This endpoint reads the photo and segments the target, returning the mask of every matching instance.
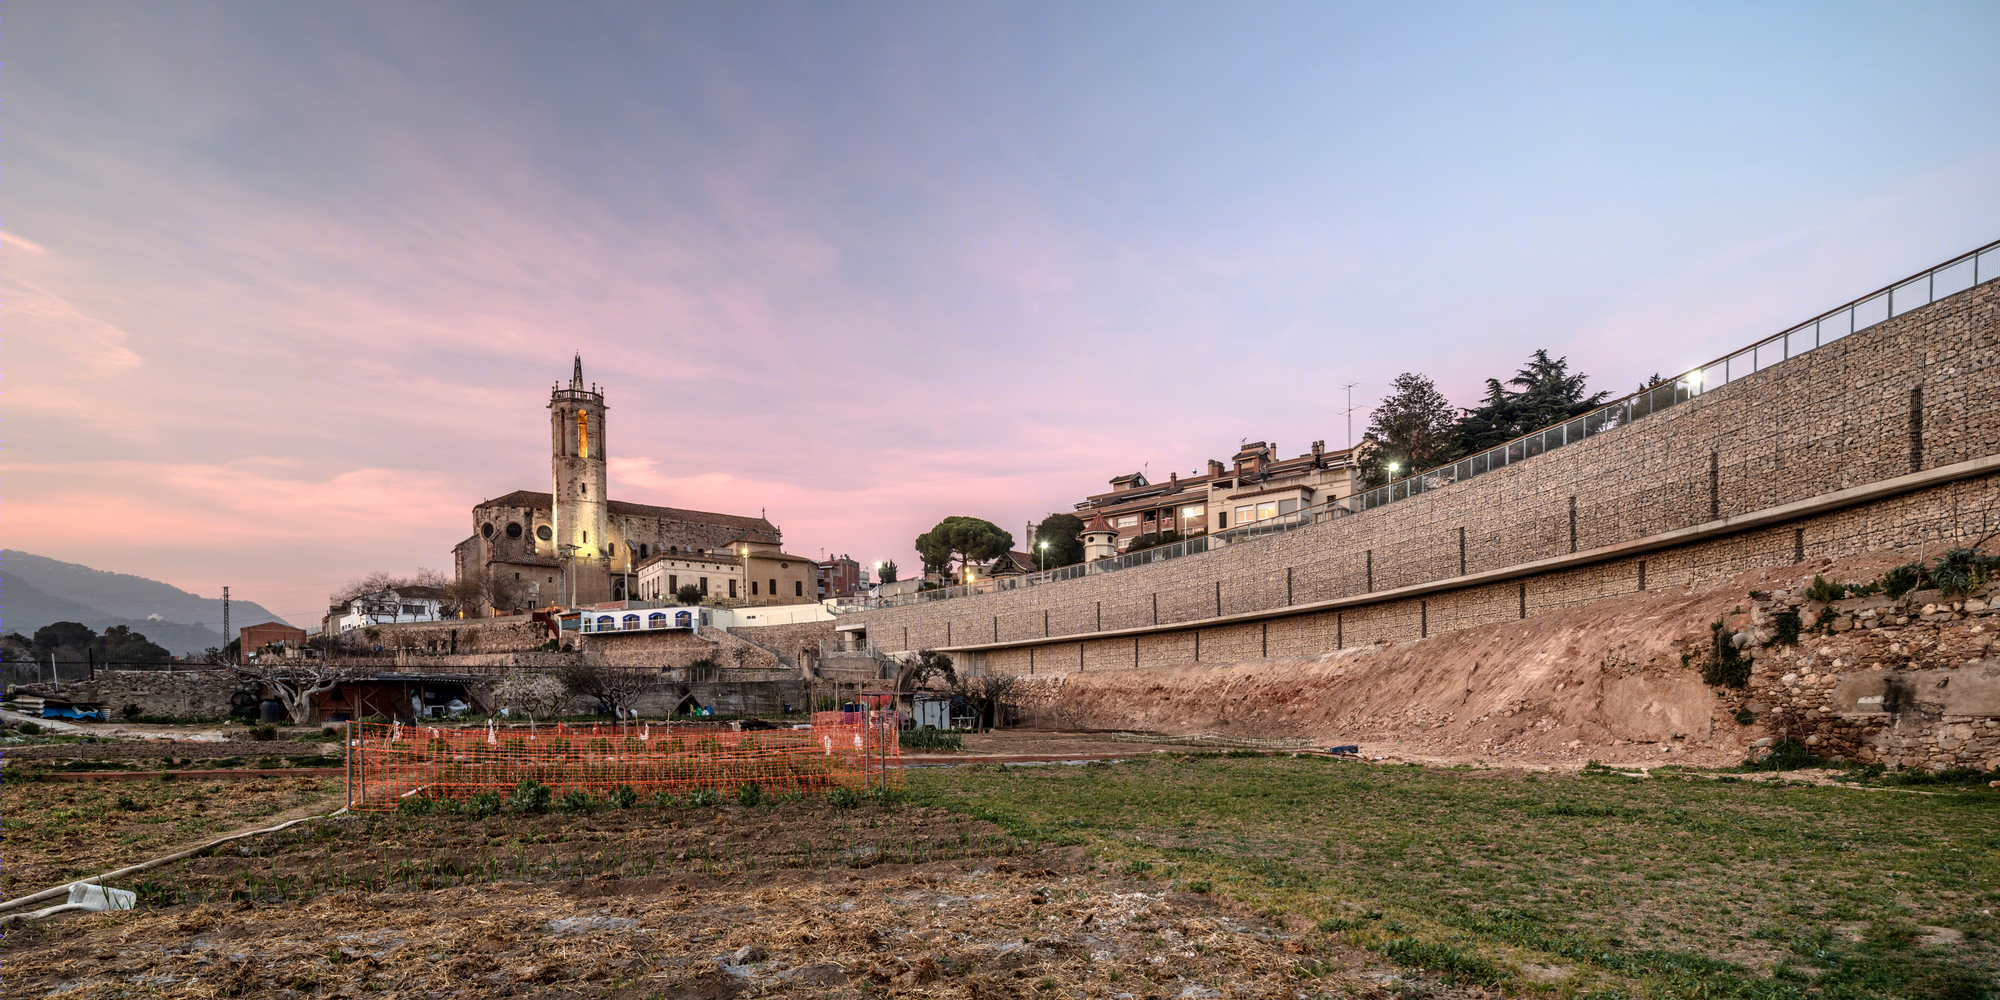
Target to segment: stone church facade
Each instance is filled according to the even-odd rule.
[[[457,578],[486,580],[493,609],[501,615],[553,604],[576,605],[626,599],[628,586],[636,595],[639,567],[648,560],[667,553],[726,554],[743,541],[774,544],[782,540],[780,530],[764,517],[747,517],[611,500],[608,495],[606,407],[600,387],[584,383],[579,355],[568,388],[554,387],[548,404],[551,430],[552,491],[518,491],[485,501],[472,509],[473,534],[453,548]]]

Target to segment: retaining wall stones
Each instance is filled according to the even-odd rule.
[[[1921,539],[1969,539],[1999,528],[1993,476],[1944,483],[1890,499],[1621,559],[1412,599],[1242,623],[1204,622],[1323,601],[1367,598],[1372,593],[1515,567],[1753,514],[1787,503],[2000,454],[2000,282],[1989,282],[1804,354],[1633,423],[1484,475],[1370,511],[1193,556],[1037,587],[849,614],[839,624],[862,625],[878,649],[961,649],[990,672],[1034,674],[1322,652],[1358,642],[1420,637],[1651,587],[1699,585],[1750,568],[1884,549]],[[1145,634],[1093,640],[1093,633],[1144,628]]]

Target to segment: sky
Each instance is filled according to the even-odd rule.
[[[445,568],[483,498],[549,487],[547,389],[568,377],[573,352],[606,393],[613,498],[772,518],[791,552],[919,567],[912,540],[946,515],[982,516],[1015,533],[1137,469],[1159,480],[1264,439],[1288,456],[1346,445],[1399,372],[1422,372],[1462,406],[1544,347],[1620,395],[1650,374],[1681,372],[2000,235],[2000,4],[717,3],[179,3],[10,0],[0,47],[0,535],[7,547],[256,601],[300,623],[316,623],[330,589],[364,572]]]

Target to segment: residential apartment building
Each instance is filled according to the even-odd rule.
[[[437,621],[442,619],[443,591],[435,587],[412,586],[355,596],[332,608],[323,624],[330,620],[333,631],[338,632],[384,624]]]
[[[1174,472],[1165,483],[1152,483],[1140,472],[1112,478],[1110,492],[1091,496],[1074,506],[1078,516],[1087,520],[1100,513],[1118,532],[1116,548],[1123,552],[1137,538],[1173,530],[1187,537],[1264,520],[1350,496],[1358,489],[1357,449],[1326,451],[1323,441],[1315,441],[1307,454],[1280,460],[1275,444],[1260,441],[1243,444],[1229,465],[1210,459],[1206,475],[1192,474],[1184,479]]]
[[[816,601],[816,565],[812,560],[782,552],[780,543],[770,536],[752,532],[737,538],[725,549],[670,551],[650,558],[638,567],[632,590],[644,600],[672,600],[681,586],[694,585],[704,594],[704,602],[736,607],[807,603]]]
[[[868,570],[845,553],[838,557],[816,563],[817,591],[819,599],[852,597],[868,588]]]

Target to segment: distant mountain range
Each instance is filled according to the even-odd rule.
[[[16,550],[0,550],[0,630],[31,636],[39,628],[60,621],[75,621],[101,631],[114,625],[125,625],[175,654],[199,653],[208,648],[223,646],[221,599],[204,598],[167,584],[139,576],[102,571]],[[231,629],[280,619],[252,601],[231,600]]]

